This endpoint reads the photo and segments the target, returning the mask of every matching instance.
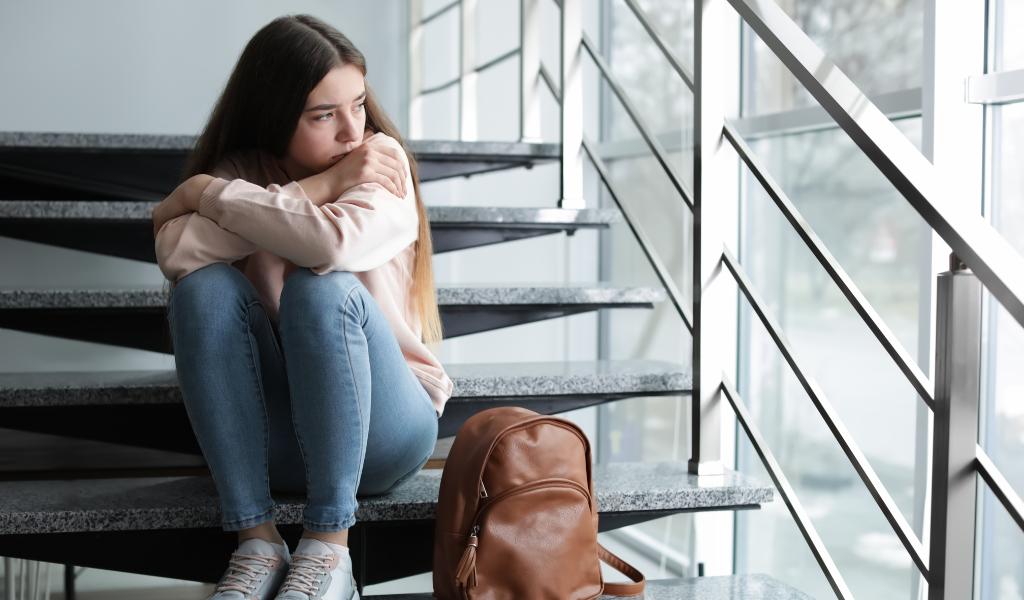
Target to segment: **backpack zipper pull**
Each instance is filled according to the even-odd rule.
[[[455,575],[456,583],[464,589],[471,589],[477,586],[476,569],[476,549],[478,545],[478,533],[480,528],[477,524],[473,529],[468,541],[467,547],[457,567]]]
[[[484,485],[482,478],[480,480],[481,492],[480,497],[483,498],[487,498],[488,494],[485,486]]]

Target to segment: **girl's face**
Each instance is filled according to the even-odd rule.
[[[362,143],[366,119],[364,107],[366,95],[364,77],[357,66],[350,64],[331,70],[310,93],[294,133],[289,143],[282,165],[291,179],[298,180],[324,171]]]

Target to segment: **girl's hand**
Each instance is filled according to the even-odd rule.
[[[394,195],[404,198],[410,192],[406,188],[407,170],[401,158],[402,151],[393,147],[370,142],[362,144],[323,172],[300,181],[300,185],[317,207],[333,202],[350,188],[366,183],[378,183]]]
[[[154,227],[153,232],[155,237],[166,222],[185,214],[199,211],[199,200],[204,190],[214,178],[209,175],[195,175],[181,184],[163,201],[154,209],[152,214]]]

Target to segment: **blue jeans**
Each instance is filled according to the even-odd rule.
[[[396,488],[421,469],[435,448],[438,417],[426,392],[405,361],[391,327],[363,284],[350,272],[336,272],[318,276],[303,267],[293,272],[284,284],[279,315],[280,346],[255,288],[237,269],[217,262],[183,277],[172,291],[168,304],[168,318],[174,345],[178,378],[188,415],[218,489],[224,530],[245,529],[273,519],[275,506],[270,490],[307,495],[303,518],[306,530],[335,533],[354,524],[358,495],[378,495]]]

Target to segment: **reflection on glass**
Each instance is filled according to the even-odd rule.
[[[797,354],[828,399],[907,520],[913,523],[916,395],[904,377],[752,175],[747,174],[742,261],[753,282],[784,329]],[[744,303],[741,319],[740,392],[855,597],[907,600],[915,567],[828,428],[758,320]],[[911,356],[917,355],[919,248],[922,219],[840,129],[765,139],[752,143],[753,150]],[[766,572],[820,599],[834,596],[780,499],[764,510],[738,514],[737,572]],[[764,481],[768,477],[745,437],[741,437],[739,467]],[[914,118],[895,122],[908,139],[920,140],[921,119]]]
[[[802,30],[853,82],[862,92],[871,95],[921,86],[923,35],[923,0],[776,0]],[[747,111],[747,115],[777,112],[817,105],[810,95],[748,26],[744,26]]]
[[[1024,493],[1024,372],[1024,329],[990,296],[988,331],[988,382],[983,437],[986,451],[1018,494]],[[1020,167],[1024,154],[1024,103],[990,108],[993,119],[993,155],[991,217],[994,226],[1018,252],[1024,253],[1024,173]],[[1024,600],[1024,535],[990,492],[986,490],[983,508],[982,595],[983,600]],[[1004,5],[1014,5],[1020,11],[1024,2],[1005,0]]]

